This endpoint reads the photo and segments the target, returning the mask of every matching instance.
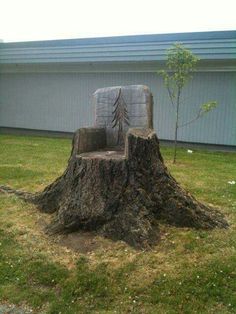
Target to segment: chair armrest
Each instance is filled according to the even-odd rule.
[[[74,135],[72,143],[72,149],[71,156],[73,155],[80,154],[86,152],[95,151],[106,147],[106,132],[105,128],[96,128],[93,127],[89,128],[81,128],[77,130],[74,134]]]
[[[125,146],[125,155],[126,159],[130,159],[138,157],[141,151],[145,149],[145,143],[154,138],[158,148],[158,142],[155,131],[153,129],[147,128],[130,128],[127,133],[126,135]]]

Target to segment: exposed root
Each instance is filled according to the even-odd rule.
[[[25,201],[27,201],[32,202],[36,194],[28,192],[11,188],[11,187],[4,185],[0,185],[0,193],[2,193],[13,194],[17,196]]]

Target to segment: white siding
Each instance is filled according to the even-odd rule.
[[[136,84],[144,84],[149,86],[154,96],[154,125],[160,139],[173,139],[173,129],[174,115],[161,79],[154,73],[126,72],[122,73],[6,73],[0,75],[0,127],[7,127],[74,132],[78,127],[90,126],[94,125],[94,108],[91,95],[96,89],[108,86]],[[182,115],[185,121],[192,118],[197,111],[199,104],[212,100],[217,100],[218,108],[192,124],[181,129],[179,139],[183,141],[229,145],[236,145],[236,72],[204,72],[196,73],[193,80],[187,87],[183,96],[185,103],[182,109]]]

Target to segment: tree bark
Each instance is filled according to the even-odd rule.
[[[159,240],[159,221],[180,227],[188,227],[210,229],[215,227],[226,228],[228,225],[221,213],[199,202],[187,192],[181,188],[165,167],[159,148],[158,138],[152,129],[130,129],[126,136],[125,152],[116,152],[102,151],[82,153],[78,154],[79,132],[75,134],[71,155],[68,162],[68,166],[63,175],[50,185],[42,192],[34,195],[30,200],[42,211],[48,213],[54,213],[54,219],[48,228],[48,232],[69,232],[77,230],[94,230],[103,235],[115,240],[122,240],[137,248],[151,246]]]

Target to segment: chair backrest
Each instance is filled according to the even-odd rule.
[[[102,88],[97,90],[93,95],[95,103],[96,118],[95,119],[95,127],[106,127],[107,146],[122,146],[126,133],[130,127],[134,127],[153,128],[153,97],[148,87],[144,85],[131,85],[129,86],[119,86]]]

